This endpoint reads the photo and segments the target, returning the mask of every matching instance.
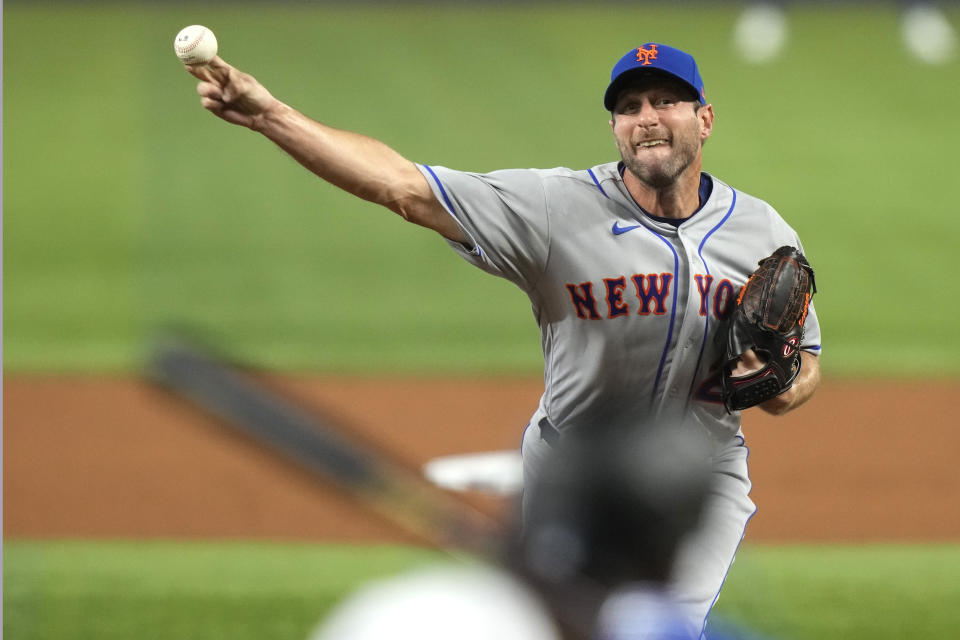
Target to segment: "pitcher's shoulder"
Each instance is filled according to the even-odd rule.
[[[732,187],[714,178],[715,185],[723,185],[721,189],[730,191],[735,197],[728,223],[725,227],[736,231],[749,233],[756,237],[766,236],[774,249],[785,244],[799,246],[799,238],[796,231],[784,215],[770,203],[766,200]]]
[[[738,213],[752,215],[782,219],[777,209],[768,201],[730,185],[719,179],[711,175],[714,183],[714,192],[720,191],[721,192],[728,191],[734,193],[736,198],[735,209]]]

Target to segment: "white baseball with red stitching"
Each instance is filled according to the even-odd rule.
[[[217,53],[217,41],[212,31],[203,25],[192,25],[184,28],[176,35],[174,42],[174,49],[177,56],[184,64],[192,65],[205,64],[214,58]]]

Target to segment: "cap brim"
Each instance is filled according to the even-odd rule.
[[[638,84],[643,77],[660,77],[672,79],[690,91],[692,98],[696,101],[704,103],[697,89],[680,77],[670,72],[657,68],[636,68],[625,71],[615,78],[608,87],[604,96],[604,106],[609,111],[613,111],[620,93],[625,89],[634,84]]]

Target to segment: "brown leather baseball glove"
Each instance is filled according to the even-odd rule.
[[[803,338],[804,326],[811,298],[816,291],[813,269],[802,253],[794,247],[784,246],[759,262],[759,266],[742,288],[734,311],[727,326],[724,365],[721,373],[723,403],[730,412],[754,406],[779,395],[789,389],[799,374],[801,363],[799,348]],[[740,357],[752,348],[764,365],[760,369],[744,375],[734,376],[733,372]]]

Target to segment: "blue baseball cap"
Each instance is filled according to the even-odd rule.
[[[629,51],[616,63],[611,73],[611,80],[604,96],[604,106],[609,111],[613,111],[620,92],[636,79],[645,75],[664,74],[674,77],[688,86],[697,96],[700,103],[705,104],[704,86],[695,60],[691,55],[678,49],[657,43],[647,43]]]

